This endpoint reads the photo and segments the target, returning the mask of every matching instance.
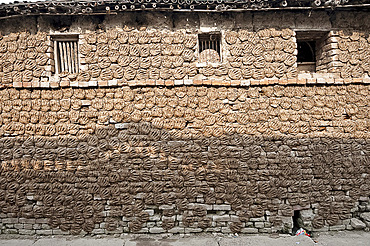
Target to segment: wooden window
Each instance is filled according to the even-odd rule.
[[[219,33],[204,33],[198,35],[199,45],[200,62],[220,62],[221,60],[221,34]]]
[[[57,35],[53,37],[54,49],[54,53],[55,73],[58,74],[63,72],[74,73],[78,73],[79,71],[78,45],[78,35]]]

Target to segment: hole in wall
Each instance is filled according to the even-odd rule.
[[[301,228],[300,217],[300,210],[296,210],[295,209],[294,214],[292,218],[293,222],[292,235],[295,235],[296,231]]]

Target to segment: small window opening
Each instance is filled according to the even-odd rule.
[[[55,73],[57,74],[65,72],[72,73],[79,73],[78,45],[78,35],[59,35],[53,37],[54,45],[54,55],[55,69]]]
[[[316,68],[316,41],[298,41],[297,44],[298,48],[298,52],[297,59],[298,68],[300,71],[304,71],[315,72]]]
[[[307,31],[297,31],[296,33],[298,54],[297,55],[297,61],[298,71],[305,72],[316,72],[317,68],[320,71],[322,68],[322,48],[325,43],[325,39],[327,36],[328,32],[322,31],[309,30]]]
[[[298,54],[297,61],[300,62],[315,62],[316,60],[315,54],[316,50],[316,48],[315,41],[300,41],[302,42],[298,42]]]
[[[212,62],[214,63],[221,62],[221,34],[219,33],[204,33],[198,35],[199,45],[199,52],[200,56],[199,58],[200,62]]]

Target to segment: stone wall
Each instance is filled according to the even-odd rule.
[[[3,233],[37,234],[146,232],[155,233],[169,232],[173,233],[206,232],[243,232],[247,233],[287,231],[292,229],[294,211],[301,211],[302,222],[308,230],[328,230],[351,229],[350,220],[369,210],[369,107],[369,85],[348,85],[344,86],[281,87],[277,86],[242,88],[184,86],[164,88],[143,87],[133,88],[31,90],[1,89],[1,152],[0,213]]]

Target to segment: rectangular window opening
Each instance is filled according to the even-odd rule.
[[[79,71],[78,45],[78,35],[57,35],[52,37],[53,42],[54,46],[54,53],[55,73],[58,74],[66,72],[69,73],[78,73]]]
[[[316,70],[316,42],[314,41],[297,41],[297,45],[298,51],[297,60],[298,70],[301,71],[315,72]]]
[[[207,62],[216,63],[221,62],[221,34],[219,33],[203,33],[198,35],[199,47],[199,58],[200,62]]]
[[[296,31],[297,43],[297,48],[298,52],[297,57],[297,67],[299,72],[317,72],[318,68],[321,64],[320,59],[321,61],[322,46],[321,44],[323,39],[327,33],[326,31]]]

